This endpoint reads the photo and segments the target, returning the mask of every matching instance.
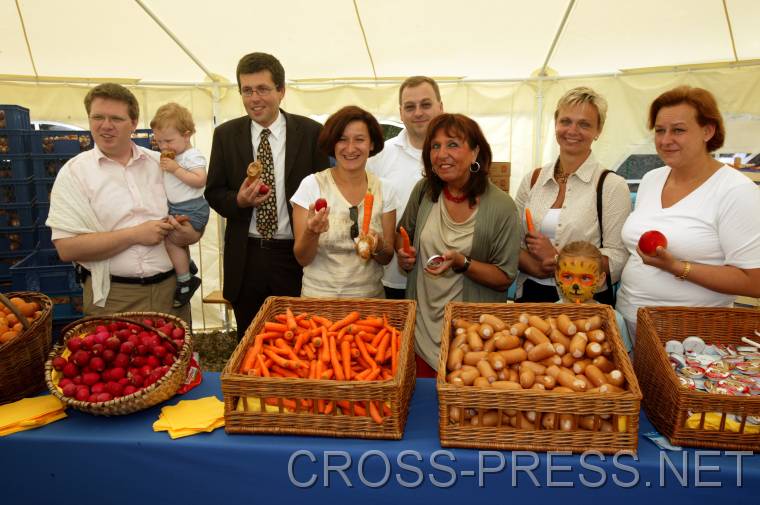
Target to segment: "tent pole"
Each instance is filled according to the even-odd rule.
[[[219,244],[217,256],[218,268],[218,278],[220,281],[220,288],[223,278],[223,272],[224,237],[226,224],[225,219],[221,215],[217,214],[217,243]],[[219,107],[220,97],[220,87],[219,83],[215,81],[212,85],[212,125],[214,130],[218,124]],[[227,331],[231,328],[231,322],[228,316],[228,310],[225,305],[222,311],[222,315],[224,327]]]
[[[535,108],[536,108],[534,124],[534,140],[532,162],[532,167],[536,167],[541,165],[541,158],[540,154],[542,133],[542,127],[543,105],[544,100],[543,91],[543,79],[539,79],[537,83],[536,104]]]

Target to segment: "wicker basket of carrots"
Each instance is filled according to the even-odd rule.
[[[416,302],[407,300],[351,299],[322,299],[271,297],[266,300],[222,372],[221,381],[225,407],[225,428],[228,433],[259,433],[378,439],[402,439],[415,378],[413,346]]]

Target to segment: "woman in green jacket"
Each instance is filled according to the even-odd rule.
[[[404,252],[402,237],[397,235],[397,256],[400,267],[409,273],[406,296],[417,301],[415,347],[418,358],[418,376],[433,376],[438,364],[444,308],[449,301],[485,302],[506,301],[506,291],[516,276],[519,254],[520,226],[515,205],[511,197],[487,180],[491,159],[491,149],[476,121],[460,114],[442,114],[431,121],[423,148],[424,177],[414,188],[400,224],[413,239],[410,253]]]

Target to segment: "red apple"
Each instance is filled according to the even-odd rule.
[[[642,234],[639,240],[638,245],[639,249],[646,255],[655,255],[657,247],[667,248],[667,240],[663,233],[656,230],[650,230]]]
[[[326,199],[322,198],[320,198],[315,201],[315,212],[318,212],[328,206]]]

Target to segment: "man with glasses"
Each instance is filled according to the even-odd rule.
[[[165,237],[182,246],[197,242],[201,235],[188,223],[181,224],[168,214],[167,199],[162,183],[163,177],[158,153],[135,145],[131,139],[139,118],[139,105],[134,95],[120,84],[104,83],[90,90],[84,101],[95,146],[92,150],[83,152],[66,163],[57,176],[51,195],[49,215],[46,223],[52,230],[53,242],[62,260],[76,262],[80,279],[83,283],[84,311],[86,315],[99,315],[125,311],[155,311],[175,314],[190,322],[190,305],[174,310],[173,300],[176,278],[164,244]]]
[[[428,126],[431,120],[443,112],[443,106],[438,85],[432,78],[421,76],[407,78],[401,85],[399,91],[399,113],[405,128],[395,137],[386,141],[384,150],[368,160],[367,170],[382,178],[394,188],[401,206],[396,210],[397,226],[402,217],[411,192],[417,182],[423,176],[422,150]],[[385,268],[383,283],[387,299],[401,299],[405,298],[406,276],[401,270],[396,261],[391,261]]]
[[[238,86],[247,115],[224,123],[215,129],[209,165],[205,196],[211,207],[227,220],[225,234],[223,295],[232,305],[237,322],[238,338],[242,337],[265,298],[270,295],[300,296],[302,271],[293,254],[292,208],[289,202],[303,178],[328,166],[327,156],[317,148],[317,139],[322,127],[317,122],[305,117],[287,113],[279,108],[285,93],[285,74],[281,63],[273,56],[263,53],[251,53],[240,59],[236,71]],[[255,159],[262,163],[262,175],[251,182],[246,175],[247,168]]]

